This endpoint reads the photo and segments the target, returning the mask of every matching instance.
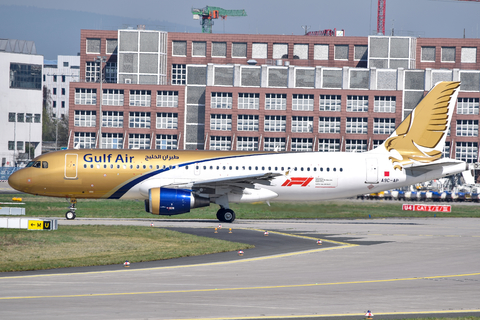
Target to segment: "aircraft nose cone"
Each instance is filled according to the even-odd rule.
[[[24,187],[24,185],[22,182],[23,179],[21,178],[22,174],[20,172],[16,171],[9,176],[8,183],[10,186],[16,190],[21,191],[23,191]]]

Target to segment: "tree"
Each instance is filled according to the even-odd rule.
[[[45,86],[43,88],[43,109],[42,132],[42,140],[52,142],[57,141],[56,145],[59,147],[67,147],[69,130],[68,129],[68,117],[56,118],[58,117],[53,117],[51,102],[52,101],[51,94],[50,90]]]

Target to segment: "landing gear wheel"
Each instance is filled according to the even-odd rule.
[[[71,220],[75,219],[76,215],[74,211],[67,211],[65,215],[65,216],[67,220]]]
[[[221,208],[217,212],[217,219],[222,222],[231,223],[235,220],[235,215],[234,210]]]

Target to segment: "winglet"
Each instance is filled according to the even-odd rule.
[[[396,169],[401,170],[403,167],[417,163],[430,163],[441,158],[448,130],[449,130],[453,113],[459,90],[460,82],[438,82],[420,102],[412,112],[404,120],[384,143],[378,149],[378,151],[385,151],[390,154],[389,158]]]

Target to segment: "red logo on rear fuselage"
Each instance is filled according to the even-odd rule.
[[[313,177],[308,177],[304,178],[300,177],[292,177],[291,179],[287,179],[282,185],[282,187],[285,186],[289,187],[295,185],[299,185],[303,187],[307,186],[313,179]]]

